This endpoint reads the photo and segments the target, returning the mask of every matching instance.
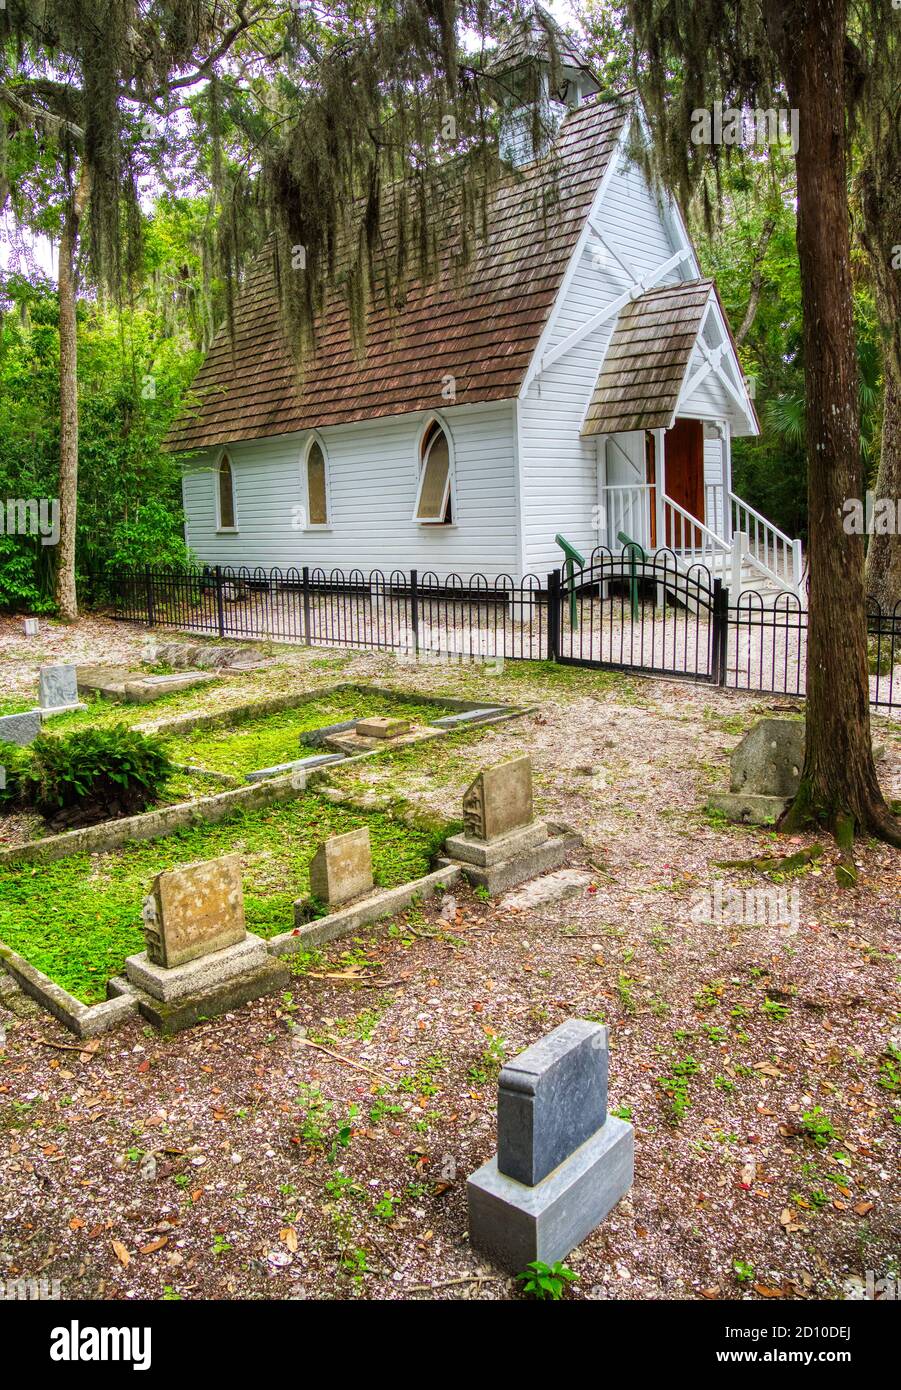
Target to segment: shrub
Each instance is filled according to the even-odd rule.
[[[30,747],[31,759],[22,779],[22,796],[54,825],[88,824],[111,817],[135,814],[154,801],[175,769],[161,740],[118,724],[105,728],[90,728],[59,737],[40,735]]]
[[[0,740],[0,768],[4,774],[0,778],[0,807],[16,803],[21,797],[23,776],[30,763],[30,757],[27,750],[19,746]]]

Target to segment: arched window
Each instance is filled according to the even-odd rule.
[[[218,470],[218,530],[237,530],[234,490],[234,481],[232,467],[228,456],[224,455],[220,462]]]
[[[314,438],[309,446],[306,457],[307,521],[307,526],[325,526],[329,525],[328,504],[327,469],[325,454],[318,440]]]
[[[451,459],[449,441],[439,421],[432,421],[422,437],[420,448],[420,475],[414,519],[421,523],[438,524],[452,524]]]

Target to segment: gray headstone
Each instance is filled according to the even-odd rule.
[[[605,1124],[607,1109],[608,1056],[606,1027],[585,1020],[569,1019],[503,1067],[499,1080],[498,1103],[498,1172],[530,1186],[537,1184]]]
[[[372,869],[369,829],[366,827],[331,837],[318,848],[310,864],[310,887],[313,895],[330,906],[336,906],[371,891],[374,883]]]
[[[798,788],[804,758],[805,726],[803,721],[787,719],[764,719],[748,732],[732,752],[730,759],[730,790],[735,793],[783,797],[793,797]]]
[[[40,733],[41,729],[41,714],[39,710],[34,710],[23,713],[13,714],[0,717],[0,740],[23,747],[31,744]]]
[[[463,817],[465,834],[473,839],[490,840],[532,823],[533,815],[532,790],[532,766],[529,756],[523,756],[483,770],[473,781],[463,796]]]
[[[27,637],[33,637],[39,635],[39,620],[34,617],[26,617],[24,620],[24,635]]]
[[[79,704],[76,667],[72,664],[58,664],[41,667],[39,673],[39,702],[42,709],[53,709]]]

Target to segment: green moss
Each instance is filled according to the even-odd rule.
[[[389,714],[422,724],[446,712],[437,706],[394,701],[345,689],[328,697],[262,718],[241,723],[231,727],[201,730],[169,741],[170,756],[177,764],[190,764],[240,776],[249,771],[288,762],[310,754],[315,750],[301,744],[301,734],[310,730],[364,716]]]
[[[413,829],[389,813],[369,815],[330,804],[312,793],[287,803],[240,815],[215,826],[203,825],[99,855],[79,855],[51,863],[0,868],[0,939],[86,1004],[103,999],[107,977],[121,972],[126,955],[142,950],[141,904],[154,875],[163,869],[236,851],[243,854],[245,902],[248,929],[267,937],[293,928],[292,901],[309,890],[308,864],[319,840],[366,824],[370,829],[376,882],[391,887],[427,873],[444,831]]]

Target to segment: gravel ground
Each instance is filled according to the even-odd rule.
[[[871,841],[857,847],[860,887],[837,889],[830,843],[814,866],[782,886],[798,890],[796,922],[786,927],[700,920],[698,904],[720,875],[728,887],[773,887],[761,873],[716,867],[721,860],[793,852],[813,841],[711,823],[701,809],[711,786],[726,783],[728,752],[747,723],[780,702],[673,683],[630,680],[589,671],[459,666],[291,650],[268,670],[202,691],[195,703],[208,706],[240,695],[351,679],[540,704],[534,714],[484,732],[478,743],[443,744],[406,779],[385,760],[364,765],[366,780],[442,808],[456,807],[472,766],[520,751],[533,755],[539,812],[574,825],[585,841],[570,863],[588,880],[572,896],[540,907],[483,902],[465,890],[313,957],[286,997],[267,999],[166,1042],[134,1023],[86,1047],[10,989],[0,1003],[0,1278],[58,1278],[66,1298],[512,1298],[516,1287],[467,1248],[464,1178],[494,1151],[496,1065],[572,1014],[603,1019],[611,1028],[611,1106],[628,1108],[636,1128],[636,1176],[633,1191],[568,1261],[580,1276],[569,1298],[807,1299],[864,1296],[867,1276],[899,1276],[898,1135],[901,1098],[888,1047],[901,1045],[897,971],[901,858]],[[146,632],[89,618],[72,630],[50,628],[40,640],[56,659],[136,661]],[[0,695],[27,690],[45,653],[0,625]],[[898,729],[883,722],[885,790],[901,797]]]

